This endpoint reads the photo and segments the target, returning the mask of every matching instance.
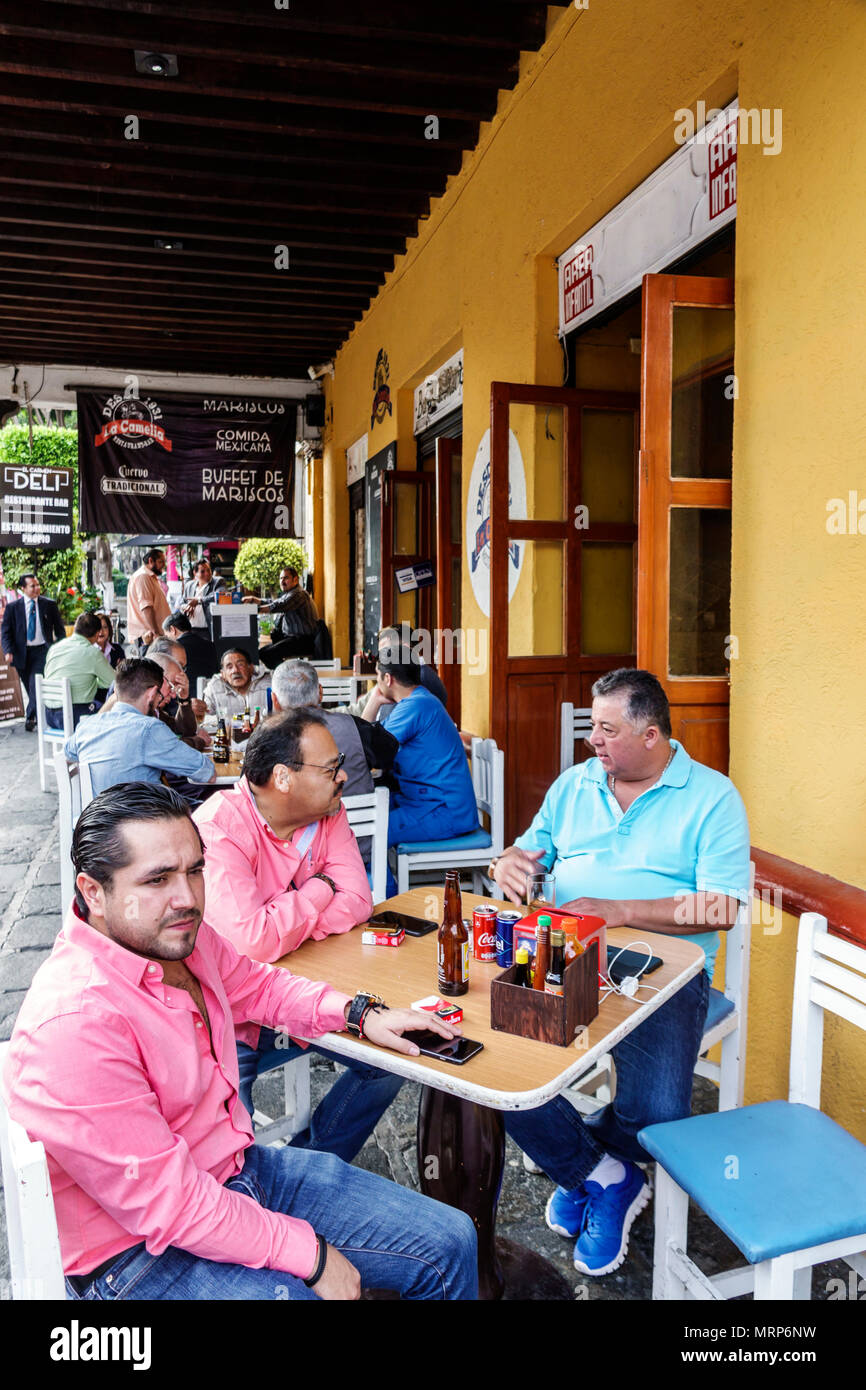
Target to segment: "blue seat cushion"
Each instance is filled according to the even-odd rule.
[[[480,827],[467,834],[442,840],[432,840],[420,842],[410,842],[398,843],[396,847],[398,855],[406,855],[416,853],[447,852],[453,851],[489,848],[493,845],[489,832]]]
[[[866,1147],[823,1113],[811,1107],[779,1100],[650,1126],[637,1135],[643,1146],[753,1263],[829,1241],[866,1233]]]
[[[708,1012],[703,1032],[708,1032],[736,1009],[734,1003],[718,990],[711,988],[709,992]]]

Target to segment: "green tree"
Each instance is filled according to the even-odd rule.
[[[0,430],[0,461],[10,463],[43,468],[68,468],[73,474],[73,534],[75,539],[72,547],[60,550],[35,547],[8,548],[3,553],[3,566],[7,585],[16,585],[22,573],[33,572],[38,574],[46,594],[57,602],[64,621],[71,622],[89,603],[93,591],[86,594],[79,588],[85,555],[78,534],[78,485],[77,430],[38,425],[33,429],[33,448],[31,453],[29,431],[26,425],[13,423]]]
[[[268,591],[277,589],[281,569],[289,565],[302,575],[308,565],[308,557],[300,543],[291,539],[249,539],[239,547],[234,567],[235,578],[247,589],[260,592],[263,596]]]

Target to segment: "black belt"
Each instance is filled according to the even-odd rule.
[[[70,1275],[66,1277],[77,1293],[83,1294],[90,1285],[109,1271],[114,1264],[124,1255],[128,1254],[132,1251],[144,1248],[145,1242],[140,1242],[137,1246],[129,1247],[126,1251],[117,1252],[93,1270],[86,1274]]]

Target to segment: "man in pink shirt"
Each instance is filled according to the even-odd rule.
[[[372,903],[365,867],[340,799],[346,778],[335,742],[320,711],[305,707],[273,715],[257,728],[246,745],[244,775],[235,786],[214,796],[196,810],[195,818],[207,850],[205,873],[209,923],[241,952],[257,960],[275,962],[305,942],[348,931],[371,916]],[[290,1141],[296,1146],[331,1152],[350,1162],[362,1146],[402,1085],[401,1078],[317,1047],[319,1053],[345,1067],[312,1116],[311,1126]],[[255,1078],[301,1054],[301,1047],[267,1028],[238,1028],[238,1051],[241,1099],[252,1114],[252,1088]]]
[[[36,975],[16,1021],[3,1080],[11,1115],[46,1149],[69,1295],[89,1299],[352,1299],[366,1286],[395,1289],[410,1298],[474,1298],[476,1288],[474,1227],[465,1215],[325,1154],[255,1146],[248,1114],[239,1099],[234,1026],[248,1019],[314,1034],[355,1025],[364,1037],[400,1052],[418,1053],[403,1030],[425,1026],[451,1037],[455,1031],[410,1010],[386,1011],[241,956],[204,921],[203,847],[185,802],[160,785],[133,782],[105,790],[82,813],[73,832],[76,900],[48,958]]]
[[[145,639],[157,638],[161,633],[163,621],[170,615],[170,606],[158,578],[166,567],[165,553],[156,547],[146,552],[141,565],[130,578],[127,593],[127,639],[129,643],[136,642],[140,651],[146,647]]]

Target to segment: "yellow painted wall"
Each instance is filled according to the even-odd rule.
[[[719,104],[738,92],[741,107],[782,108],[784,146],[774,158],[749,145],[740,146],[736,318],[732,627],[740,648],[732,667],[732,775],[745,797],[756,845],[866,887],[866,618],[866,536],[828,536],[827,502],[855,490],[866,501],[866,340],[863,327],[866,136],[863,90],[866,8],[856,0],[826,0],[819,10],[800,0],[593,0],[586,10],[552,9],[548,42],[538,55],[524,55],[517,90],[500,98],[499,110],[366,315],[338,355],[324,463],[326,552],[334,558],[324,582],[326,611],[339,653],[348,655],[348,516],[344,449],[369,428],[374,366],[380,346],[389,353],[395,415],[370,431],[370,456],[396,438],[400,467],[414,464],[409,390],[461,345],[465,348],[464,487],[488,419],[491,380],[560,384],[563,364],[556,336],[555,257],[674,151],[674,111],[702,99]],[[790,918],[778,935],[754,932],[748,1090],[751,1099],[785,1093],[794,941]],[[860,1083],[866,1047],[854,1040],[845,1072],[827,1071],[827,1109],[866,1140]],[[488,677],[463,673],[463,726],[484,733],[488,726]],[[463,625],[483,624],[467,579],[463,596]]]

